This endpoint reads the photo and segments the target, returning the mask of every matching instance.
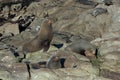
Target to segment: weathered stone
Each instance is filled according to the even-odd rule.
[[[3,77],[3,79],[7,78],[6,80],[8,79],[8,80],[20,80],[23,79],[23,80],[26,80],[29,79],[29,73],[28,72],[26,64],[23,63],[4,63],[2,62],[0,63],[0,71],[3,71],[3,73],[0,75],[1,78]],[[4,77],[2,75],[5,75],[5,72],[8,72],[8,75],[9,77],[7,78],[7,76],[4,76]],[[2,77],[1,77],[2,76]],[[21,77],[22,76],[22,77]]]
[[[107,13],[108,12],[107,9],[101,8],[95,8],[91,14],[93,15],[91,16],[95,16],[95,17],[104,13]]]
[[[13,33],[14,35],[19,34],[18,24],[15,24],[8,23],[4,24],[1,28],[3,28],[4,33]]]
[[[115,72],[104,69],[103,68],[100,72],[100,76],[102,76],[106,78],[108,78],[114,80],[119,80],[120,79],[119,75],[120,77],[120,73]]]
[[[13,53],[9,50],[1,50],[0,53],[0,61],[4,62],[5,63],[15,63],[16,61],[16,59]]]

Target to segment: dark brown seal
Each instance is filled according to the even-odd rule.
[[[43,51],[47,51],[49,49],[50,43],[53,37],[52,21],[48,19],[47,18],[44,22],[43,20],[42,26],[41,24],[40,30],[34,39],[31,40],[23,45],[23,51],[28,52],[34,52],[39,50],[44,49]]]

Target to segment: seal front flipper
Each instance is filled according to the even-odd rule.
[[[43,44],[43,52],[49,51],[48,50],[50,46],[50,41],[46,40]]]

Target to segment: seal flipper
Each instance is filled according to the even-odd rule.
[[[43,46],[43,52],[49,51],[48,50],[50,46],[50,42],[48,41],[46,41]]]

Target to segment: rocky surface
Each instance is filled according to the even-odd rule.
[[[10,0],[12,1],[6,0],[0,0],[0,80],[57,80],[120,80],[120,23],[120,0]],[[25,58],[23,58],[22,62],[19,62],[20,57],[17,55],[17,51],[21,50],[22,45],[35,37],[40,29],[42,21],[43,21],[47,18],[50,19],[52,22],[54,36],[51,43],[49,50],[47,52],[39,51],[28,53]],[[83,55],[87,52],[85,48],[79,52],[75,52],[70,50],[65,49],[72,44],[80,41],[81,39],[89,42],[87,43],[80,43],[84,46],[85,44],[89,49],[89,44],[96,46],[96,51],[95,57],[91,57],[91,51],[89,56]],[[52,56],[55,56],[52,63],[50,62]],[[52,68],[49,67],[48,64],[52,65],[54,67]],[[82,47],[79,44],[78,49]],[[55,64],[59,62],[59,65]]]

